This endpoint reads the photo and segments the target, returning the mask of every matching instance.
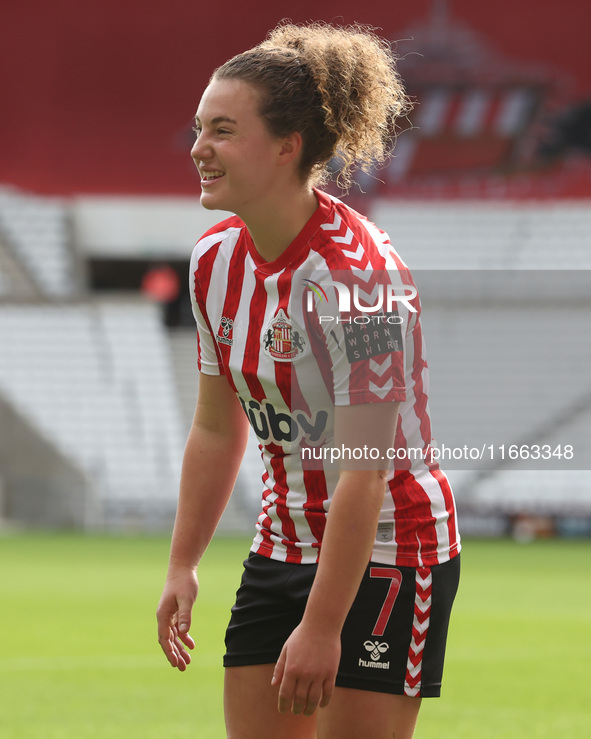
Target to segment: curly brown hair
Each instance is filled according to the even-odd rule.
[[[390,155],[394,139],[396,118],[406,115],[411,107],[396,68],[396,58],[388,42],[376,35],[371,28],[358,25],[339,27],[319,22],[303,25],[283,22],[268,34],[267,39],[257,46],[231,59],[214,72],[212,79],[239,79],[257,86],[262,91],[260,112],[273,135],[280,137],[298,131],[303,141],[300,171],[303,180],[321,184],[330,177],[328,164],[336,159],[339,165],[338,184],[346,190],[351,184],[353,171],[358,168],[368,172],[374,164],[383,163]]]

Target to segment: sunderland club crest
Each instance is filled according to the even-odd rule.
[[[304,353],[306,342],[302,333],[292,322],[283,310],[281,309],[265,328],[262,339],[264,353],[276,361],[292,361],[297,357]]]

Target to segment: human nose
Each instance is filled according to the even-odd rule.
[[[196,163],[200,160],[206,159],[212,155],[211,146],[207,142],[202,132],[198,133],[195,141],[191,149],[191,156]]]

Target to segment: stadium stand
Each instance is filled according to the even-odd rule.
[[[524,512],[553,515],[591,515],[589,439],[591,435],[591,379],[591,210],[584,201],[528,202],[395,202],[377,200],[371,215],[389,234],[411,269],[421,295],[431,377],[431,407],[437,444],[452,448],[485,448],[485,464],[444,459],[441,464],[449,473],[461,510],[486,515],[499,511],[512,516]],[[570,464],[556,458],[544,461],[500,459],[499,448],[505,444],[505,458],[510,445],[574,445],[574,458]]]
[[[213,67],[262,38],[282,16],[277,4],[264,0],[258,13],[238,5],[228,25],[224,6],[173,8],[166,14],[157,2],[145,0],[126,15],[116,4],[87,4],[64,0],[58,9],[40,0],[2,5],[4,27],[14,29],[3,40],[5,83],[0,199],[0,515],[37,524],[97,527],[168,527],[176,502],[176,485],[184,437],[195,406],[195,328],[164,328],[161,308],[136,292],[114,294],[98,290],[130,289],[125,272],[139,275],[159,260],[181,270],[195,240],[220,217],[199,207],[197,178],[189,156],[194,108]],[[431,407],[437,444],[450,447],[572,442],[576,450],[572,466],[554,457],[549,465],[529,465],[529,460],[443,461],[457,494],[463,531],[470,517],[490,532],[504,530],[507,520],[525,513],[590,521],[591,357],[591,150],[588,124],[591,77],[586,40],[591,5],[587,0],[573,0],[558,24],[551,13],[532,14],[526,3],[499,0],[492,16],[487,5],[465,0],[422,0],[393,7],[385,0],[364,5],[302,1],[293,9],[295,22],[313,18],[354,20],[378,27],[396,44],[400,72],[415,106],[389,166],[360,179],[359,209],[384,228],[411,269],[420,290],[431,378]],[[260,489],[260,457],[253,437],[235,494],[221,525],[229,530],[250,529]],[[224,44],[213,34],[194,47],[194,28],[206,17],[208,27],[225,26]],[[111,269],[118,279],[105,287],[101,280]]]
[[[168,343],[158,306],[138,296],[98,299],[86,293],[82,288],[80,261],[68,242],[67,207],[63,202],[10,191],[0,193],[1,266],[3,275],[0,314],[0,399],[7,409],[1,431],[2,441],[6,515],[32,523],[42,523],[41,511],[53,511],[44,522],[55,525],[117,528],[169,526],[175,509],[183,441],[178,402]],[[60,505],[58,498],[47,504],[58,488],[50,470],[58,464],[47,465],[46,487],[24,485],[25,494],[10,488],[24,482],[12,465],[25,454],[18,440],[25,438],[36,448],[42,445],[46,459],[53,447],[55,459],[66,460],[77,473],[78,490],[67,492],[84,502],[77,507]],[[15,505],[26,494],[27,505]],[[26,426],[27,435],[17,431]]]
[[[80,466],[91,480],[101,504],[96,521],[84,523],[112,528],[135,525],[153,527],[164,517],[169,522],[174,511],[182,446],[178,406],[165,333],[155,307],[148,303],[130,299],[121,301],[90,301],[72,304],[4,307],[0,314],[0,333],[3,349],[0,359],[0,393],[67,457]]]
[[[589,289],[591,212],[578,202],[545,205],[531,203],[399,202],[377,200],[369,216],[386,229],[411,268],[421,294],[429,361],[432,372],[431,405],[437,445],[452,448],[524,444],[573,444],[579,457],[569,466],[555,458],[544,466],[487,457],[486,464],[444,459],[461,507],[466,511],[516,515],[527,510],[555,515],[589,514],[588,449],[581,441],[591,437],[591,387],[588,370],[591,365],[591,293]],[[174,513],[183,442],[192,417],[197,386],[195,332],[191,329],[165,330],[160,306],[138,295],[90,295],[82,282],[84,252],[74,256],[67,226],[71,203],[8,191],[0,199],[0,272],[3,276],[0,312],[0,397],[11,424],[2,424],[5,514],[34,523],[93,527],[151,529],[169,526]],[[61,489],[49,475],[47,486],[31,485],[18,508],[14,486],[24,482],[11,466],[10,428],[44,448],[44,460],[53,448],[55,458],[70,466],[68,486]],[[260,492],[260,460],[255,437],[251,437],[236,491],[220,526],[228,531],[239,531],[252,525]],[[40,245],[36,242],[45,228],[52,235]],[[43,281],[37,275],[39,264],[45,265]]]
[[[254,521],[260,512],[261,467],[261,458],[256,437],[251,430],[243,463],[237,480],[235,492],[230,501],[219,526],[226,532],[242,532],[249,529],[250,522]],[[198,383],[198,373],[196,367],[196,334],[194,329],[178,328],[169,331],[169,337],[184,432],[188,432],[194,412]]]
[[[75,253],[70,250],[66,210],[59,199],[39,197],[23,193],[14,189],[4,188],[0,190],[0,229],[8,241],[12,244],[20,261],[27,269],[30,279],[36,283],[40,291],[49,298],[60,299],[68,299],[80,291],[80,275]]]
[[[0,236],[0,300],[3,298],[10,298],[11,300],[24,299],[32,299],[37,296],[38,290],[25,269],[20,263],[14,251],[9,245],[9,239],[5,236]]]
[[[79,468],[73,460],[62,453],[52,440],[42,435],[34,423],[18,412],[14,404],[9,404],[0,394],[0,427],[3,432],[0,436],[0,509],[5,522],[26,522],[32,525],[82,528],[86,523],[93,524],[96,519],[94,507],[96,500],[91,482],[83,470]]]
[[[591,270],[591,209],[585,201],[516,202],[490,201],[405,202],[383,199],[376,201],[371,210],[371,218],[390,234],[391,238],[412,269],[483,270],[551,269],[568,270]]]
[[[591,431],[591,383],[589,379],[591,306],[568,306],[548,311],[542,302],[527,305],[500,304],[429,305],[426,300],[424,321],[431,372],[431,407],[437,446],[452,449],[467,447],[482,452],[483,461],[456,461],[443,457],[441,464],[450,474],[458,501],[467,507],[492,508],[510,513],[522,510],[543,510],[557,515],[568,510],[590,510],[588,470],[591,465],[588,442]],[[508,459],[511,445],[531,447],[546,445],[553,451],[572,444],[574,459],[568,463],[557,456],[543,461]]]

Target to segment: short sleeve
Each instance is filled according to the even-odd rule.
[[[341,334],[340,341],[336,341],[334,336],[326,342],[332,355],[334,397],[336,406],[383,402],[397,402],[406,400],[404,372],[405,342],[398,319],[398,314],[388,314],[380,313],[371,317],[371,321],[344,323],[336,330]],[[338,347],[339,342],[345,347],[341,352]]]
[[[345,277],[338,276],[340,281],[336,290],[334,278],[330,286],[324,281],[325,290],[328,300],[316,302],[317,328],[320,332],[325,349],[326,360],[330,365],[330,372],[323,372],[323,376],[331,378],[334,403],[338,406],[385,402],[401,402],[406,400],[407,337],[411,334],[414,321],[413,307],[409,301],[388,300],[388,295],[405,295],[399,272],[390,273],[384,270],[379,278],[373,281],[371,302],[366,306],[363,301],[353,299],[357,279],[352,272]],[[363,310],[376,305],[376,294],[383,292],[383,305],[377,310]],[[350,298],[348,309],[343,300],[343,294]]]
[[[197,339],[198,353],[197,358],[199,371],[208,375],[221,375],[225,373],[220,353],[215,340],[207,314],[206,305],[201,290],[197,255],[195,250],[191,259],[189,280],[191,305],[197,328]]]

